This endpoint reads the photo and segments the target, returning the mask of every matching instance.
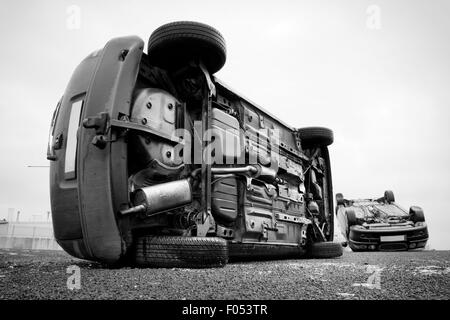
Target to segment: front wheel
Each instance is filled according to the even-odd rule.
[[[422,209],[420,207],[416,206],[411,206],[409,212],[411,220],[415,223],[420,222],[424,222],[425,220],[424,214]]]
[[[351,209],[347,209],[346,212],[347,222],[349,229],[352,226],[357,224],[357,220],[355,211]]]
[[[384,193],[384,198],[387,203],[390,203],[395,202],[395,199],[393,191],[389,190],[386,190]]]
[[[345,203],[344,197],[342,193],[337,193],[336,196],[336,201],[337,205],[344,205]]]

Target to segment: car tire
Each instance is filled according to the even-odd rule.
[[[245,261],[264,260],[268,260],[290,258],[297,258],[302,256],[306,251],[298,247],[290,246],[282,246],[274,244],[254,243],[237,243],[229,242],[229,253],[230,261]]]
[[[166,24],[161,26],[154,31],[149,38],[148,49],[149,60],[151,64],[169,70],[175,70],[195,59],[200,59],[204,64],[208,71],[212,74],[220,70],[226,62],[226,45],[225,40],[219,31],[212,27],[203,23],[187,21],[180,21]]]
[[[415,223],[418,222],[424,222],[425,220],[424,214],[422,208],[421,208],[417,206],[411,206],[409,212],[411,220]]]
[[[151,267],[170,268],[174,267],[185,268],[204,268],[221,267],[225,266],[228,261],[228,248],[226,240],[216,237],[192,237],[170,236],[142,236],[137,239],[135,249],[135,265],[142,267]]]
[[[352,226],[357,224],[357,220],[356,216],[355,211],[351,209],[348,209],[344,212],[346,212],[347,222],[349,229]]]
[[[322,127],[307,127],[298,129],[298,131],[301,142],[303,148],[318,147],[322,147],[330,145],[333,143],[334,139],[333,131],[330,129]]]
[[[310,251],[310,256],[313,258],[334,258],[342,256],[343,252],[342,245],[339,243],[329,241],[327,242],[316,242],[311,244]]]
[[[384,193],[384,198],[387,203],[390,203],[395,202],[395,199],[393,191],[389,190],[386,190]]]
[[[344,197],[342,193],[337,193],[336,196],[336,201],[337,205],[344,205]]]

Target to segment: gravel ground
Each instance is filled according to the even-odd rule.
[[[367,253],[359,253],[345,252],[343,257],[337,259],[311,260],[305,259],[231,263],[220,269],[140,269],[133,268],[111,269],[101,265],[73,258],[65,253],[56,251],[4,250],[0,251],[0,299],[175,299],[179,300],[206,299],[331,299],[450,299],[450,251],[383,252]],[[79,267],[81,288],[69,290],[67,284],[71,273],[67,273],[67,268],[72,265]]]

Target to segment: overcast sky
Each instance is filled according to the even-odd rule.
[[[228,55],[225,67],[215,75],[294,127],[325,126],[334,130],[335,142],[330,148],[335,192],[342,192],[346,198],[379,197],[387,189],[393,190],[398,203],[407,208],[413,204],[423,207],[429,227],[431,248],[450,249],[450,126],[450,1],[392,1],[316,1],[212,1],[148,1],[43,1],[1,0],[0,5],[0,34],[2,41],[0,56],[0,112],[2,123],[0,127],[1,146],[0,167],[0,217],[7,217],[7,208],[12,207],[28,216],[49,211],[48,168],[27,168],[28,165],[47,165],[46,147],[49,124],[55,106],[78,63],[91,52],[102,47],[110,38],[127,35],[137,35],[147,41],[152,31],[164,23],[179,20],[193,20],[210,24],[221,31],[227,41]],[[79,8],[80,19],[78,24],[75,16]]]

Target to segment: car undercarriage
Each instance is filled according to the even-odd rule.
[[[190,22],[177,22],[159,27],[150,38],[147,54],[143,53],[143,41],[137,37],[114,38],[103,49],[88,56],[76,70],[55,112],[49,145],[52,214],[56,240],[65,250],[76,257],[109,263],[131,260],[138,265],[159,267],[182,266],[195,267],[222,266],[230,259],[246,259],[301,256],[334,257],[342,255],[341,245],[333,243],[333,194],[328,146],[333,142],[333,131],[320,127],[292,128],[234,90],[212,75],[225,64],[226,52],[223,39],[217,30],[202,24]]]

